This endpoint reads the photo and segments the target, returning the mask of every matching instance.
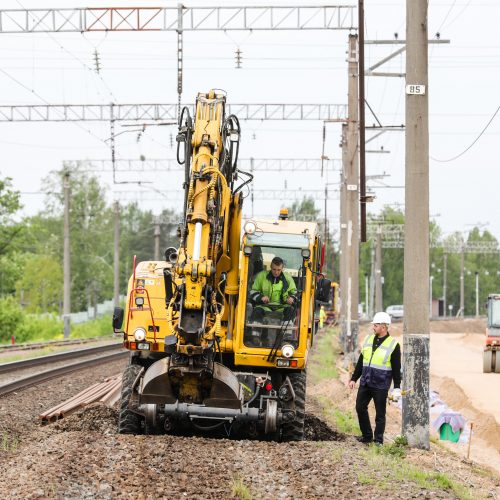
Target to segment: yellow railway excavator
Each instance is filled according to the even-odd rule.
[[[209,431],[220,427],[228,435],[289,440],[301,440],[304,433],[306,376],[307,360],[317,326],[317,303],[328,301],[332,283],[321,274],[323,250],[317,223],[288,220],[286,210],[273,220],[249,220],[242,226],[242,190],[252,179],[251,175],[238,169],[237,162],[240,134],[239,122],[234,115],[225,116],[226,95],[213,91],[197,95],[194,121],[185,107],[179,121],[177,161],[185,166],[185,198],[183,219],[179,227],[179,247],[165,250],[165,261],[134,262],[134,270],[129,282],[125,309],[115,308],[113,320],[114,331],[123,333],[125,346],[130,352],[130,361],[123,374],[119,429],[121,433],[160,433],[184,430],[188,427]],[[259,293],[256,281],[266,281],[268,289]],[[273,279],[273,261],[281,272],[279,279]],[[271,300],[265,301],[265,293],[271,295]]]

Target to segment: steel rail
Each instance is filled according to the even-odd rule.
[[[29,343],[11,344],[0,344],[0,351],[11,350],[29,350],[38,349],[46,347],[59,346],[84,344],[107,339],[114,336],[112,334],[107,336],[95,337],[91,337],[82,339],[60,340],[40,342]]]
[[[43,356],[36,357],[28,359],[11,362],[0,364],[0,374],[30,367],[38,366],[50,363],[87,356],[118,349],[123,347],[122,343],[114,343],[112,344],[107,344],[102,346],[79,349]]]
[[[11,382],[7,384],[0,386],[0,396],[2,396],[18,390],[26,388],[30,386],[39,384],[48,380],[76,371],[94,366],[99,364],[108,363],[125,357],[129,355],[129,350],[124,350],[124,351],[92,359],[79,362],[49,370]]]
[[[122,381],[122,376],[118,375],[107,379],[102,382],[94,384],[80,392],[71,398],[40,414],[39,419],[45,424],[59,420],[81,408],[97,401],[101,402],[111,407],[117,402],[120,396]]]

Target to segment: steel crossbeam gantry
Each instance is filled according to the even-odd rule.
[[[27,122],[98,121],[139,121],[143,123],[167,121],[176,121],[178,104],[75,104],[23,105],[0,105],[0,122]],[[235,114],[241,120],[325,120],[342,122],[346,120],[347,112],[347,105],[341,104],[227,104],[226,108],[228,114]],[[186,105],[194,117],[194,105]]]
[[[340,166],[340,160],[333,159],[305,158],[291,158],[287,159],[281,158],[272,159],[254,158],[240,158],[238,161],[238,169],[246,171],[321,171],[323,167],[329,171],[339,170]],[[184,171],[184,166],[179,164],[176,159],[170,158],[164,159],[115,159],[115,172],[139,172]],[[64,162],[79,163],[83,163],[82,170],[90,172],[98,172],[113,171],[113,164],[112,160],[104,159],[96,159],[92,160],[67,160]]]
[[[434,243],[436,244],[431,243],[430,248],[442,248],[445,253],[468,253],[491,254],[500,253],[500,249],[497,242],[470,242],[462,246],[458,245],[451,245],[440,242]],[[382,240],[382,248],[395,248],[404,249],[404,234],[400,239]]]
[[[171,7],[125,7],[20,9],[0,10],[0,33],[74,32],[145,31],[178,31],[180,26],[183,31],[283,30],[339,30],[356,29],[355,18],[355,7],[351,5],[291,6],[260,7],[256,6],[210,7],[211,6],[193,7],[180,5]]]
[[[253,189],[253,195],[255,200],[276,200],[299,201],[306,197],[311,197],[317,200],[324,200],[325,196],[325,191],[320,189],[316,190],[289,189],[285,190],[274,189]],[[184,190],[179,190],[161,191],[155,188],[148,188],[148,183],[143,183],[144,191],[133,190],[135,191],[113,191],[114,200],[123,200],[138,199],[147,201],[160,200],[178,201],[184,199]],[[338,199],[338,195],[328,194],[329,199]]]
[[[500,249],[499,244],[495,241],[473,241],[467,242],[456,240],[451,241],[431,241],[430,248],[442,248],[445,253],[499,253]],[[374,238],[379,231],[382,237],[382,248],[404,248],[404,241],[405,237],[404,228],[404,224],[370,224],[367,226],[369,237]]]

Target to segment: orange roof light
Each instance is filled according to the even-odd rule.
[[[288,208],[281,208],[279,214],[279,219],[284,220],[288,219]]]

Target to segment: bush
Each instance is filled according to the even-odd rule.
[[[37,315],[27,314],[25,317],[24,323],[16,337],[16,342],[33,342],[40,341],[59,340],[63,338],[63,322],[56,314]]]
[[[86,322],[71,326],[71,338],[84,338],[106,336],[112,335],[113,332],[112,327],[112,317],[110,313],[109,315],[105,315],[95,320],[91,320]]]
[[[26,314],[17,302],[14,297],[8,296],[0,298],[0,344],[10,343],[13,334],[17,343],[57,340],[63,339],[64,334],[64,321],[55,314],[44,314],[40,315],[32,314]],[[106,315],[97,319],[71,326],[71,338],[82,338],[106,336],[113,335],[111,315]]]
[[[0,299],[0,343],[4,344],[6,343],[10,343],[12,335],[15,335],[17,339],[25,319],[25,315],[20,305],[16,302],[14,298],[10,296],[6,296],[1,298]]]

